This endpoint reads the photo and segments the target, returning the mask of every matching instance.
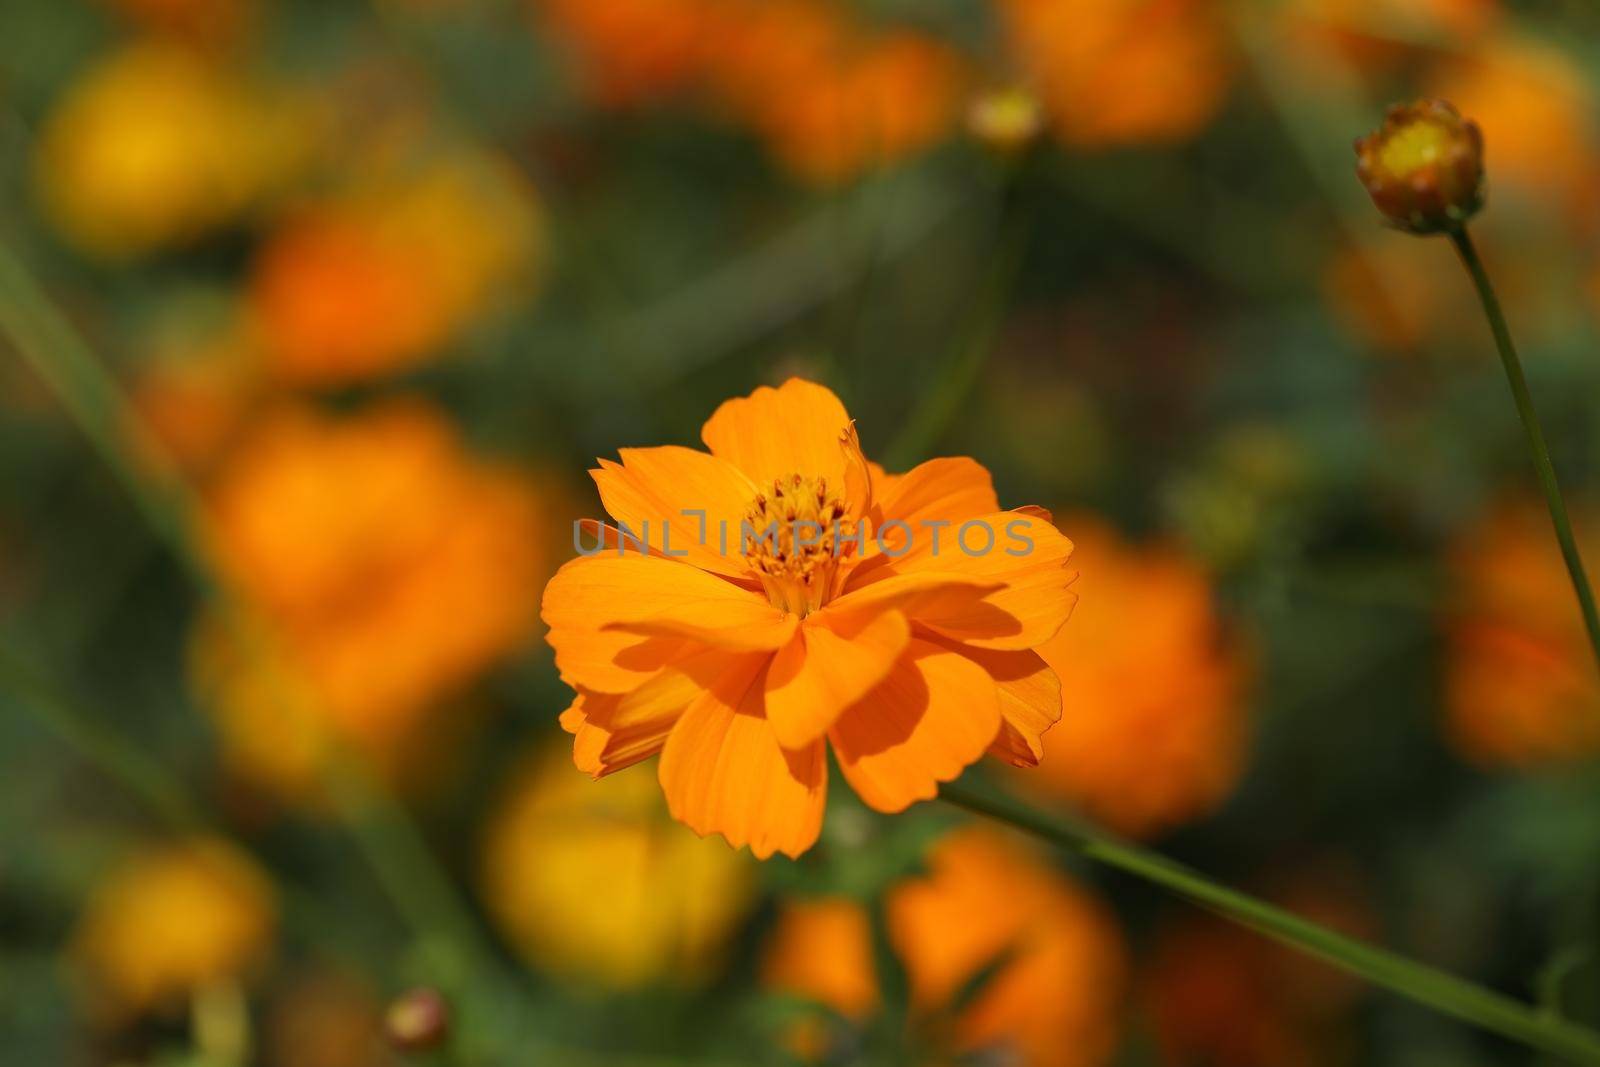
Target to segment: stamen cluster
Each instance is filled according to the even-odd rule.
[[[741,544],[746,559],[758,575],[771,602],[780,609],[805,616],[830,600],[839,560],[855,547],[855,523],[846,519],[848,509],[842,496],[831,492],[825,477],[809,477],[796,473],[774,479],[770,491],[759,493],[746,511],[741,530]]]

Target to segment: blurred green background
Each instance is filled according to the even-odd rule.
[[[570,767],[557,717],[569,700],[540,638],[539,587],[571,550],[571,520],[600,513],[583,471],[620,447],[693,442],[717,403],[795,374],[828,383],[848,404],[869,455],[896,471],[934,455],[972,455],[992,470],[1004,505],[1043,504],[1078,544],[1082,671],[1065,681],[1067,716],[1037,773],[977,771],[1338,927],[1599,1026],[1600,692],[1487,333],[1447,244],[1384,230],[1353,175],[1349,145],[1395,99],[1444,94],[1484,126],[1490,203],[1474,231],[1502,291],[1579,525],[1598,563],[1600,224],[1600,13],[1587,3],[1415,0],[10,0],[0,17],[0,1063],[192,1065],[939,1063],[1083,1065],[1511,1064],[1529,1056],[1288,956],[1139,885],[964,825],[936,804],[884,819],[837,792],[818,849],[761,864],[667,821],[648,767],[595,786]],[[456,1019],[442,1049],[402,1054],[382,1039],[384,1005],[417,984],[445,991]],[[229,636],[228,596],[281,631],[274,657]],[[295,714],[273,695],[284,673],[321,711]]]

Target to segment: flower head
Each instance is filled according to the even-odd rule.
[[[1452,105],[1442,100],[1422,100],[1412,104],[1391,107],[1381,128],[1356,141],[1357,173],[1379,211],[1397,227],[1418,235],[1456,229],[1480,209],[1483,201],[1483,139],[1475,122],[1463,119]]]
[[[798,379],[723,403],[701,431],[709,453],[680,447],[627,449],[592,473],[615,526],[588,524],[595,549],[565,565],[546,588],[542,611],[562,678],[578,692],[561,723],[575,735],[575,763],[598,777],[660,753],[659,777],[673,815],[702,834],[715,833],[762,856],[803,853],[820,833],[826,790],[826,747],[831,744],[847,781],[870,806],[890,813],[929,798],[992,747],[1016,763],[1037,763],[1043,731],[1060,717],[1060,685],[1034,649],[1061,628],[1073,605],[1070,543],[1040,510],[1000,511],[987,471],[970,459],[936,459],[900,476],[887,476],[863,457],[851,420],[837,397],[824,387]]]

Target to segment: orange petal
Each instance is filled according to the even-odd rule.
[[[989,751],[996,756],[1019,767],[1036,767],[1043,754],[1042,735],[1061,718],[1062,710],[1062,690],[1059,678],[1039,654],[1033,651],[998,651],[967,646],[952,646],[983,668],[997,682],[1002,720],[1000,731]]]
[[[923,536],[922,523],[929,521],[959,522],[1001,511],[990,474],[982,465],[967,457],[930,459],[895,479],[891,487],[879,490],[875,500],[880,525],[883,520],[897,519],[910,524],[917,538]]]
[[[746,677],[768,659],[767,654],[740,655],[717,649],[709,649],[687,656],[611,704],[604,718],[591,713],[590,721],[608,734],[600,754],[607,772],[638,762],[660,751],[672,727],[690,703],[706,690],[720,684],[725,677],[742,671]]]
[[[856,613],[835,613],[825,610],[811,616],[773,660],[766,679],[766,709],[777,742],[787,749],[800,749],[819,740],[838,716],[884,679],[911,640],[910,627],[904,615],[894,610]]]
[[[1077,575],[1066,566],[1074,546],[1055,527],[1034,512],[1011,511],[982,516],[945,530],[935,551],[931,537],[918,536],[905,554],[885,565],[870,560],[846,581],[851,595],[898,574],[927,573],[959,574],[973,579],[1003,583],[1004,587],[977,604],[945,598],[931,609],[912,613],[913,620],[953,639],[981,647],[1016,650],[1035,647],[1052,637],[1066,621],[1077,598],[1070,588]]]
[[[555,652],[556,664],[562,680],[572,687],[608,693],[627,693],[691,650],[692,644],[680,638],[652,637],[601,628],[610,622],[610,614],[596,611],[590,598],[595,573],[588,568],[594,558],[580,558],[567,562],[546,586],[541,613],[547,625],[546,639]]]
[[[613,695],[580,692],[560,717],[560,726],[574,736],[573,760],[578,769],[597,778],[609,773],[602,758],[602,753],[609,736],[605,730],[593,724],[588,716],[592,713],[606,714],[618,699]]]
[[[576,656],[584,641],[572,634],[621,632],[656,637],[676,637],[735,650],[776,649],[791,636],[798,620],[778,611],[763,595],[681,562],[633,553],[619,556],[601,555],[568,561],[546,587],[542,614],[550,630],[548,639],[559,651],[565,644]],[[582,647],[584,655],[603,655],[609,647]]]
[[[748,845],[759,859],[778,851],[795,858],[816,842],[823,819],[826,788],[825,746],[821,741],[793,753],[780,747],[765,717],[762,672],[753,673],[735,672],[691,703],[670,733],[659,766],[659,777],[672,814],[700,834],[720,833],[733,848]]]
[[[848,518],[852,520],[860,519],[869,512],[873,502],[872,466],[862,452],[856,427],[852,420],[841,435],[840,446],[843,451],[845,470],[844,492]]]
[[[824,477],[832,485],[846,487],[846,462],[839,438],[851,421],[840,399],[826,387],[794,377],[777,389],[763,386],[747,397],[731,399],[723,403],[703,426],[702,438],[712,454],[738,467],[756,486],[766,486],[779,477],[795,473]]]
[[[886,577],[850,590],[827,605],[822,613],[857,614],[864,612],[897,609],[913,618],[924,614],[941,615],[972,607],[986,597],[1004,589],[1004,583],[953,572],[926,572],[900,575],[885,570]]]
[[[882,812],[898,812],[914,802],[936,797],[938,783],[952,780],[983,755],[1000,728],[1001,718],[995,681],[978,664],[949,649],[918,639],[883,683],[840,716],[829,733],[844,776],[864,802]]]
[[[758,491],[732,464],[706,453],[676,446],[620,450],[621,464],[601,459],[599,468],[591,472],[606,510],[625,528],[630,539],[645,542],[651,550],[729,577],[746,577],[750,572],[738,550],[740,520]]]

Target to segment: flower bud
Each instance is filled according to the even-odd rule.
[[[970,134],[982,144],[1007,154],[1016,152],[1029,145],[1039,134],[1043,125],[1043,113],[1038,99],[1026,89],[1014,87],[984,91],[972,99],[967,111],[967,127]]]
[[[420,987],[406,992],[391,1002],[385,1014],[384,1029],[390,1045],[403,1052],[420,1052],[438,1048],[447,1037],[450,1027],[450,1009],[447,1001],[436,989]]]
[[[1452,105],[1442,100],[1422,100],[1413,104],[1391,106],[1381,128],[1356,141],[1357,173],[1379,211],[1397,227],[1418,235],[1456,229],[1481,208],[1483,201],[1483,143],[1480,128],[1472,121],[1463,119]]]

